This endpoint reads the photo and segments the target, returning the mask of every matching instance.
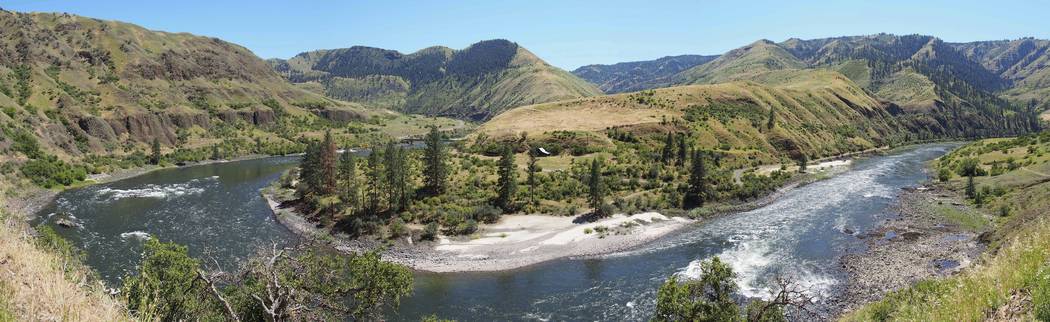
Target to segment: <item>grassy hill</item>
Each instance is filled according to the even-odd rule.
[[[159,164],[173,164],[251,154],[283,154],[301,151],[306,137],[315,137],[333,128],[341,146],[373,144],[377,142],[423,134],[427,125],[437,125],[445,129],[462,128],[464,123],[451,120],[404,116],[398,113],[335,100],[292,84],[272,70],[268,64],[243,47],[213,38],[148,30],[131,24],[60,14],[0,11],[0,170],[0,191],[17,194],[32,185],[51,187],[74,184],[93,174],[146,165],[153,141],[158,143],[162,156]]]
[[[431,47],[409,54],[377,48],[361,47],[306,52],[287,60],[269,60],[274,69],[295,83],[317,83],[313,87],[334,98],[384,107],[411,113],[446,116],[479,120],[487,119],[507,109],[517,106],[597,95],[602,94],[597,88],[569,73],[549,65],[518,44],[505,40],[481,41],[459,51],[444,47]]]
[[[674,83],[682,85],[691,84],[706,84],[748,79],[754,75],[773,70],[794,69],[800,69],[806,67],[804,63],[783,48],[768,40],[761,40],[749,45],[729,51],[711,62],[688,69],[672,77]]]
[[[709,62],[717,58],[717,55],[681,55],[663,57],[655,60],[647,61],[626,62],[608,65],[595,64],[580,67],[572,71],[573,74],[590,82],[597,85],[604,93],[616,93],[629,92],[668,86],[670,82],[669,77],[687,69]]]
[[[776,162],[785,157],[796,158],[803,155],[813,158],[866,149],[903,139],[908,130],[883,105],[846,77],[834,72],[813,70],[785,72],[763,75],[766,84],[749,81],[675,87],[519,107],[497,116],[479,128],[480,139],[495,140],[516,138],[523,133],[542,142],[545,137],[566,137],[566,133],[575,133],[575,137],[590,137],[590,144],[609,145],[625,133],[640,140],[648,138],[659,141],[668,132],[688,132],[699,148],[725,151],[732,155],[753,161]],[[772,128],[768,127],[770,113],[775,121]]]

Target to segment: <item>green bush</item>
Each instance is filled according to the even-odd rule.
[[[54,156],[47,156],[42,158],[28,161],[22,166],[21,170],[24,176],[28,178],[36,185],[46,188],[51,188],[57,186],[67,186],[86,179],[87,171],[83,166],[77,166],[71,165],[61,160]]]
[[[489,205],[483,205],[476,208],[474,212],[473,217],[475,220],[490,224],[497,222],[500,218],[502,214],[501,210],[493,206]]]
[[[421,238],[424,240],[433,240],[436,238],[438,230],[438,224],[435,222],[429,222],[424,228]]]

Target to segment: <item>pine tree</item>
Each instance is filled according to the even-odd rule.
[[[157,166],[160,162],[162,156],[161,151],[160,143],[158,138],[154,138],[153,142],[152,140],[150,163]]]
[[[681,166],[685,165],[686,160],[688,156],[688,146],[686,142],[686,135],[681,133],[678,137],[678,150],[677,148],[678,153],[676,161],[676,166]]]
[[[383,187],[382,168],[379,150],[373,148],[368,158],[366,175],[367,185],[367,209],[372,215],[379,213]]]
[[[398,212],[406,208],[411,198],[410,193],[409,180],[406,158],[406,154],[404,149],[391,142],[385,147],[384,160],[385,178],[387,183],[388,201],[388,208],[394,212]]]
[[[211,160],[217,160],[221,159],[221,155],[220,152],[219,147],[217,144],[212,146],[212,153]]]
[[[352,210],[359,206],[360,201],[357,180],[356,157],[353,153],[346,151],[341,155],[339,165],[339,176],[341,180],[342,199]]]
[[[967,197],[972,199],[976,199],[977,195],[977,192],[974,180],[974,175],[973,177],[972,173],[967,176],[967,184],[965,192]]]
[[[517,188],[516,175],[516,169],[514,161],[514,152],[510,146],[506,146],[504,149],[498,165],[499,167],[498,172],[499,176],[498,183],[498,196],[496,202],[496,206],[507,212],[513,211],[514,205],[514,200]]]
[[[604,190],[602,185],[601,172],[601,162],[597,159],[593,159],[591,163],[589,175],[587,179],[588,193],[588,205],[593,208],[594,213],[600,216],[607,216],[612,214],[603,213],[601,208],[604,203]]]
[[[319,177],[318,172],[318,152],[319,146],[316,142],[312,141],[307,143],[305,150],[300,163],[299,179],[299,183],[297,186],[297,192],[300,198],[304,198],[315,194],[318,186],[317,178]]]
[[[672,132],[668,132],[662,152],[661,161],[665,164],[670,164],[673,157],[674,157],[675,145],[674,137]]]
[[[705,162],[701,151],[694,151],[692,158],[692,168],[688,182],[688,186],[684,200],[684,207],[687,208],[701,207],[710,197],[711,193],[707,176],[707,171],[705,167]]]
[[[766,125],[767,129],[773,129],[775,126],[775,109],[771,107],[770,110],[767,123]]]
[[[431,127],[430,131],[425,140],[424,160],[425,164],[424,177],[424,187],[427,192],[432,195],[439,195],[444,193],[447,189],[447,185],[448,167],[446,163],[447,154],[441,134],[436,127]]]
[[[327,131],[324,138],[317,151],[317,163],[318,171],[316,181],[318,185],[316,192],[322,195],[330,195],[335,193],[337,188],[336,157],[336,147],[331,135],[331,131]]]
[[[528,156],[529,157],[527,167],[527,183],[529,187],[529,196],[530,204],[537,205],[536,196],[536,174],[539,170],[537,163],[536,153],[530,149]]]

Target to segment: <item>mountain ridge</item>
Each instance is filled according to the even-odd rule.
[[[573,74],[599,86],[602,91],[610,94],[635,91],[657,87],[664,87],[671,82],[667,78],[684,70],[716,59],[719,55],[680,55],[676,56],[665,56],[654,60],[625,62],[613,64],[595,64],[582,66],[572,71]]]
[[[478,42],[460,50],[439,46],[433,46],[408,54],[392,50],[362,46],[314,51],[301,53],[287,60],[273,59],[268,61],[275,70],[293,83],[303,84],[314,83],[319,84],[322,92],[331,97],[414,113],[484,120],[512,107],[536,103],[598,95],[602,93],[596,87],[569,73],[548,64],[520,45],[503,39],[495,39]]]

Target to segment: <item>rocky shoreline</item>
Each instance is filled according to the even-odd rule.
[[[875,229],[858,236],[864,241],[866,249],[843,256],[840,260],[841,266],[848,276],[843,295],[830,304],[832,311],[840,315],[880,299],[890,292],[906,288],[924,279],[953,275],[973,265],[985,249],[985,244],[981,240],[983,231],[954,223],[943,215],[945,211],[971,212],[976,215],[985,216],[968,207],[955,192],[933,185],[903,191],[892,209],[897,215],[885,220]]]

